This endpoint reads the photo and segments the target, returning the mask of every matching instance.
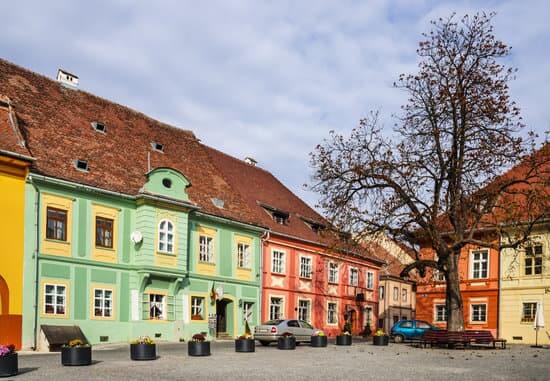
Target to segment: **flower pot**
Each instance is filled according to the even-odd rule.
[[[236,339],[235,342],[235,351],[238,352],[255,352],[255,341],[252,339]]]
[[[188,355],[191,356],[209,356],[211,355],[210,348],[210,342],[206,341],[202,342],[195,342],[191,341],[189,342],[188,343]]]
[[[12,353],[6,356],[0,357],[0,377],[5,377],[14,376],[18,374],[18,357],[17,353]]]
[[[387,335],[383,335],[385,336],[373,336],[373,345],[382,346],[387,346],[389,343],[389,336]]]
[[[278,342],[277,343],[278,349],[285,350],[294,350],[296,347],[296,338],[293,336],[285,336],[287,337],[282,337],[278,338]]]
[[[62,347],[61,352],[61,359],[62,365],[67,366],[82,366],[91,365],[92,357],[92,350],[91,346],[84,346],[82,347]]]
[[[348,346],[352,345],[352,336],[350,335],[340,335],[336,336],[336,345],[343,346]]]
[[[156,360],[157,356],[156,355],[156,344],[150,344],[138,343],[136,344],[131,344],[130,349],[131,359],[135,361],[139,361]]]
[[[328,340],[327,336],[311,336],[310,346],[313,347],[327,347],[328,341]]]

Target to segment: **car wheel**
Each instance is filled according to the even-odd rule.
[[[394,338],[394,342],[397,343],[403,343],[404,339],[405,338],[401,335],[395,335]]]
[[[270,344],[270,342],[268,341],[260,340],[261,345],[264,346],[269,346]]]

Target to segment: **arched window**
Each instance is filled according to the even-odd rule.
[[[170,221],[165,219],[160,221],[158,228],[158,251],[168,253],[173,253],[174,249],[174,234],[173,223]]]

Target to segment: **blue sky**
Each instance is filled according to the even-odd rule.
[[[550,44],[549,3],[545,1],[433,1],[411,0],[382,1],[132,1],[128,0],[84,2],[19,0],[0,2],[1,25],[0,54],[3,58],[53,78],[59,66],[79,75],[82,89],[126,105],[173,125],[192,130],[202,141],[237,157],[252,156],[310,204],[315,204],[316,196],[302,187],[311,177],[308,154],[331,130],[348,132],[371,110],[380,110],[385,127],[390,129],[405,97],[403,93],[391,87],[400,73],[414,72],[416,67],[415,51],[422,32],[429,30],[429,20],[455,12],[460,15],[481,10],[498,12],[495,20],[496,36],[514,47],[509,62],[520,70],[511,88],[512,97],[520,104],[527,127],[541,133],[550,128]]]

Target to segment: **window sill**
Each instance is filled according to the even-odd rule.
[[[156,254],[159,255],[170,256],[175,257],[176,255],[176,253],[173,253],[161,251],[156,251]]]
[[[487,321],[470,321],[470,324],[475,325],[486,325],[487,323]]]
[[[287,275],[286,274],[277,272],[273,272],[272,270],[271,275],[279,276],[283,277]]]
[[[44,241],[59,244],[70,245],[70,242],[68,241],[58,240],[50,238],[45,238]]]
[[[330,285],[337,286],[339,285],[339,282],[334,282],[328,281],[329,286]]]
[[[312,277],[308,277],[300,276],[299,279],[301,280],[308,281],[312,281]]]
[[[109,247],[97,246],[96,244],[95,249],[97,250],[108,251],[112,252],[116,252],[116,249],[112,248],[114,247]]]
[[[212,266],[216,266],[216,263],[212,262],[210,262],[198,261],[198,264],[203,265]]]
[[[237,267],[238,270],[251,272],[252,270],[252,268],[241,267]]]

